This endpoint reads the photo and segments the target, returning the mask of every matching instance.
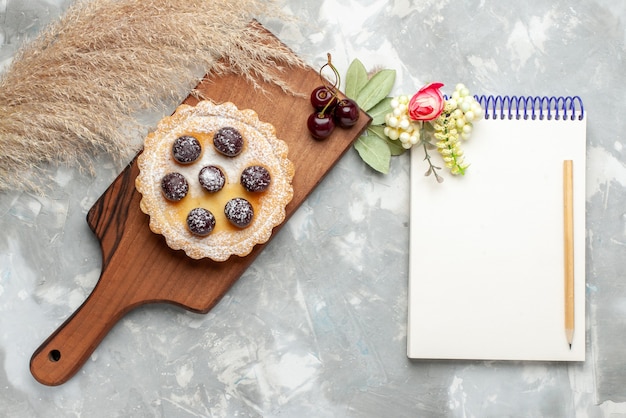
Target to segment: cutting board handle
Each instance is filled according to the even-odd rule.
[[[131,302],[119,300],[120,295],[110,286],[100,286],[102,277],[91,294],[75,313],[64,322],[34,353],[30,362],[30,370],[35,379],[45,385],[54,386],[62,384],[72,377],[83,365],[116,322],[134,307]]]
[[[182,252],[170,249],[162,236],[149,230],[149,217],[140,210],[141,195],[135,190],[135,179],[139,172],[137,164],[131,162],[92,207],[87,220],[101,245],[103,273],[93,292],[78,310],[36,350],[31,359],[31,372],[38,381],[47,385],[59,385],[66,381],[79,370],[113,326],[130,310],[147,303],[169,303],[197,313],[206,313],[221,299],[263,249],[264,244],[257,245],[246,257],[232,257],[220,263],[207,259],[193,261]],[[183,102],[188,105],[196,105],[199,96],[209,98],[216,103],[232,102],[240,109],[252,109],[258,114],[259,120],[271,123],[289,148],[289,157],[297,170],[293,180],[294,199],[286,206],[286,220],[291,216],[328,172],[351,147],[352,142],[363,133],[371,121],[371,117],[361,110],[357,124],[350,129],[335,130],[331,141],[316,141],[311,139],[305,124],[294,124],[294,120],[305,120],[312,113],[308,95],[319,83],[319,71],[308,67],[289,67],[288,84],[303,94],[286,95],[281,86],[260,80],[263,94],[245,77],[232,73],[209,76],[194,89],[201,93],[191,95]],[[275,234],[282,224],[273,229]]]

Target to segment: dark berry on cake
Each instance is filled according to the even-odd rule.
[[[189,186],[187,181],[183,175],[177,172],[167,173],[162,179],[161,184],[162,191],[166,199],[173,201],[179,201],[184,198],[187,194],[189,190]]]
[[[226,156],[231,157],[237,156],[242,151],[244,143],[243,137],[238,130],[232,127],[223,127],[216,132],[213,139],[214,145],[217,151]]]
[[[233,198],[226,203],[224,210],[225,215],[232,224],[240,228],[246,228],[251,222],[254,215],[254,210],[251,204],[245,198]]]
[[[205,236],[211,233],[215,227],[216,221],[214,216],[209,210],[202,208],[193,208],[189,213],[187,217],[187,224],[190,231],[194,234],[201,236]]]
[[[269,171],[265,167],[258,165],[254,165],[248,167],[244,169],[241,175],[240,182],[245,189],[250,192],[262,192],[266,190],[269,186],[271,181],[271,177]]]
[[[172,147],[172,152],[174,159],[178,162],[182,164],[188,164],[193,162],[197,160],[201,153],[201,146],[199,141],[193,136],[186,135],[180,137],[176,139]]]
[[[199,173],[198,179],[203,188],[209,192],[213,193],[218,191],[222,189],[225,183],[225,175],[219,167],[213,165],[209,165],[202,168]]]

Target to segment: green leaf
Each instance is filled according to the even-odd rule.
[[[367,129],[367,134],[372,134],[377,136],[381,139],[386,140],[387,138],[385,134],[384,133],[384,126],[378,125],[370,125]]]
[[[367,83],[358,94],[355,100],[362,109],[367,112],[387,96],[391,91],[395,82],[396,72],[395,70],[384,69],[378,72],[371,77]]]
[[[400,141],[396,140],[392,140],[387,137],[384,133],[384,127],[379,125],[377,126],[370,125],[367,130],[369,134],[372,134],[377,136],[386,142],[390,150],[391,156],[397,156],[401,155],[406,152],[406,149],[402,146]]]
[[[347,70],[346,77],[345,95],[349,98],[354,100],[362,89],[368,82],[368,78],[367,71],[363,64],[358,59],[354,59]]]
[[[395,141],[388,138],[386,138],[386,140],[390,149],[392,156],[398,156],[404,154],[407,150],[403,147],[402,146],[400,141],[398,140]]]
[[[385,121],[385,116],[393,110],[390,104],[392,97],[386,97],[379,102],[367,112],[372,118],[371,125],[382,125]]]
[[[391,153],[389,147],[385,141],[376,135],[362,135],[357,140],[354,146],[362,159],[362,160],[375,170],[384,174],[388,174],[391,158]]]

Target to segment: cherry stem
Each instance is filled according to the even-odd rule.
[[[318,114],[321,118],[322,117],[324,116],[326,111],[332,103],[334,101],[331,99],[322,109]],[[333,96],[336,97],[335,93],[333,91]]]
[[[335,97],[337,97],[336,90],[340,85],[340,75],[338,71],[332,63],[331,53],[327,53],[327,63],[322,66],[319,71],[320,78],[323,84],[328,90],[332,92]],[[323,76],[323,71],[327,66],[332,70],[335,80],[335,82],[330,86],[330,80]]]

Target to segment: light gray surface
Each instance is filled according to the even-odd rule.
[[[613,1],[408,1],[335,1],[307,2],[284,0],[285,9],[308,23],[300,24],[261,19],[284,42],[315,67],[321,65],[330,51],[342,75],[353,57],[361,59],[368,68],[385,67],[398,70],[395,92],[409,94],[428,81],[440,80],[450,88],[462,81],[476,94],[581,95],[588,113],[587,226],[587,281],[588,353],[586,363],[561,363],[408,361],[405,354],[407,308],[409,157],[395,158],[389,176],[374,175],[351,149],[223,299],[208,315],[197,315],[169,306],[146,306],[132,312],[115,327],[76,376],[61,387],[49,388],[36,383],[27,369],[30,356],[40,343],[82,303],[98,280],[101,259],[97,244],[85,221],[86,212],[121,170],[100,156],[96,177],[90,178],[68,169],[58,169],[53,192],[45,198],[18,192],[0,193],[0,415],[13,417],[196,416],[298,416],[597,417],[626,417],[626,294],[624,287],[626,231],[626,172],[623,134],[626,128],[624,53],[626,3]],[[0,0],[0,64],[3,68],[26,36],[32,36],[67,6],[69,1]],[[528,145],[541,151],[541,144],[530,140]],[[532,170],[532,160],[519,170]]]

